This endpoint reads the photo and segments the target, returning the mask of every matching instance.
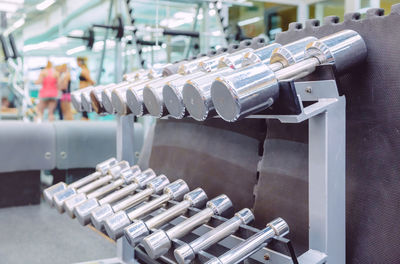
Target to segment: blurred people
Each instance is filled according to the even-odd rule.
[[[38,111],[38,115],[37,120],[42,122],[45,109],[48,109],[48,117],[49,121],[54,121],[54,112],[57,106],[58,88],[59,73],[54,69],[52,63],[48,60],[46,67],[41,71],[38,80],[34,83],[38,84],[42,84],[42,88],[40,89],[39,94],[40,101],[37,107]]]
[[[81,70],[79,77],[80,82],[79,87],[81,89],[95,84],[95,82],[91,79],[90,74],[90,72],[87,66],[86,59],[87,58],[82,57],[78,57],[77,59],[77,63]],[[88,120],[88,114],[85,110],[83,113],[82,111],[82,119],[87,120]]]
[[[73,117],[71,105],[71,95],[70,97],[71,89],[71,79],[70,72],[66,63],[61,65],[57,67],[57,69],[60,74],[59,84],[59,88],[61,92],[60,105],[62,115],[64,120],[73,120]]]

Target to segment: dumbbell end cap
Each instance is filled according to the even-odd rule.
[[[109,217],[105,220],[104,225],[107,234],[111,239],[116,240],[122,236],[123,236],[123,234],[124,228],[128,226],[131,222],[128,216],[124,211],[120,211]]]
[[[160,175],[154,179],[150,181],[147,185],[147,188],[152,188],[154,193],[158,193],[160,192],[170,183],[168,179],[164,174]]]
[[[153,233],[142,240],[142,244],[147,254],[150,258],[154,259],[158,258],[164,254],[167,253],[171,246],[171,242],[169,238],[166,233],[162,230],[158,230]]]
[[[78,206],[88,200],[85,194],[83,193],[78,193],[65,201],[63,206],[65,211],[71,218],[75,218],[74,209]]]
[[[92,211],[99,207],[99,204],[96,198],[92,198],[85,201],[85,202],[74,208],[74,214],[81,225],[84,226],[90,223],[90,221],[91,211]]]
[[[279,217],[280,218],[277,218],[271,222],[267,224],[267,226],[273,229],[275,233],[275,235],[279,236],[283,236],[289,233],[289,227],[287,223],[283,219]]]
[[[239,101],[239,97],[236,91],[232,85],[227,81],[220,77],[217,77],[213,83],[211,87],[211,95],[213,102],[215,108],[217,112],[225,121],[232,122],[237,121],[240,116],[241,109]]]
[[[102,173],[100,174],[105,175],[110,167],[116,165],[118,162],[116,158],[112,157],[102,162],[97,164],[96,167],[96,171]]]
[[[149,235],[150,231],[147,227],[147,225],[141,220],[135,220],[132,224],[125,228],[124,231],[125,238],[127,239],[129,244],[133,247],[134,247],[139,243],[148,235]]]
[[[56,184],[47,188],[43,191],[43,195],[46,202],[51,206],[53,206],[53,198],[55,194],[61,191],[66,189],[67,187],[66,183],[60,182]]]
[[[154,171],[150,168],[145,170],[140,174],[138,175],[132,180],[137,184],[138,184],[140,188],[144,188],[148,182],[149,183],[152,180],[157,177]]]
[[[142,93],[142,91],[135,91],[135,89],[131,88],[132,89],[128,89],[126,93],[127,99],[127,104],[131,111],[133,115],[137,116],[141,116],[145,114],[145,113],[142,96],[138,93]]]
[[[188,264],[192,262],[195,258],[195,253],[191,247],[187,244],[186,243],[174,250],[174,254],[175,258],[179,264]]]
[[[91,213],[91,221],[95,228],[100,231],[104,228],[104,220],[108,217],[114,214],[114,213],[111,206],[109,204],[105,204],[96,209],[94,209]]]
[[[118,115],[126,115],[128,111],[127,107],[120,95],[119,92],[115,91],[113,91],[111,96],[111,100],[114,107]]]
[[[147,110],[148,110],[149,114],[158,118],[162,117],[163,113],[164,104],[163,100],[158,93],[158,91],[146,87],[143,91],[143,100]]]
[[[216,215],[220,215],[232,207],[233,205],[231,201],[227,195],[223,194],[207,202],[207,207],[212,209]]]
[[[192,206],[198,208],[202,208],[205,204],[208,199],[208,197],[207,195],[202,188],[196,188],[196,189],[186,194],[185,193],[184,200],[190,201],[191,205]]]
[[[170,115],[171,116],[177,119],[182,119],[185,115],[186,110],[185,106],[183,102],[182,92],[178,91],[178,89],[174,89],[171,85],[166,84],[163,88],[163,96],[165,105]]]
[[[198,86],[194,83],[195,82],[189,81],[184,85],[183,92],[183,96],[184,102],[189,113],[191,117],[198,121],[202,121],[206,120],[209,114],[209,110],[206,103],[206,99],[201,90],[196,87]]]
[[[165,187],[163,191],[164,193],[170,195],[170,198],[171,196],[173,200],[181,200],[185,194],[189,192],[190,190],[186,182],[180,179],[178,180],[177,180]]]
[[[254,220],[254,216],[251,210],[247,208],[244,208],[235,214],[235,216],[239,217],[242,221],[242,224],[249,224],[250,222]]]

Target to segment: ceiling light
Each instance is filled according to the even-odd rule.
[[[24,25],[25,23],[25,18],[23,17],[21,18],[15,22],[14,23],[13,25],[5,30],[4,33],[5,36],[9,35],[9,34],[18,28]]]
[[[1,3],[0,6],[0,11],[15,13],[18,9],[19,8],[17,4],[7,3]]]
[[[69,35],[74,36],[82,36],[84,35],[84,31],[82,30],[76,29],[78,30],[73,30],[69,32]]]
[[[36,9],[40,11],[42,11],[46,9],[56,2],[55,0],[46,0],[36,5]]]
[[[81,52],[86,50],[86,46],[82,45],[83,46],[79,46],[68,50],[66,52],[67,55],[71,55],[76,53]]]

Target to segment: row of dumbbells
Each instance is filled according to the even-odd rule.
[[[206,193],[200,188],[190,191],[184,180],[177,180],[171,183],[165,175],[156,176],[152,169],[141,171],[138,166],[131,166],[125,161],[118,162],[114,157],[98,164],[95,172],[79,180],[68,185],[62,182],[56,184],[44,190],[44,198],[51,205],[56,207],[60,213],[66,211],[72,218],[76,216],[81,225],[93,224],[95,228],[101,231],[105,230],[110,238],[115,239],[125,236],[128,242],[135,248],[140,243],[151,258],[156,259],[169,251],[172,246],[172,240],[181,238],[201,225],[206,223],[215,215],[223,214],[232,208],[232,203],[226,195],[222,194],[208,201]],[[240,225],[246,225],[255,218],[250,210],[246,208],[237,212],[232,218],[196,239],[175,249],[174,254],[178,263],[191,263],[195,258],[197,253],[208,248],[238,230]],[[282,218],[277,218],[268,224],[266,228],[257,233],[233,249],[218,257],[209,261],[211,264],[216,262],[225,264],[232,263],[242,258],[270,241],[273,237],[286,235],[290,229]],[[168,230],[157,229],[172,220],[185,214],[189,209],[194,207],[201,210]],[[175,201],[172,206],[164,207],[170,201]],[[148,216],[155,212],[159,212],[150,218]]]
[[[148,114],[160,118],[167,115],[179,119],[189,115],[200,122],[217,115],[231,122],[266,109],[279,99],[279,81],[291,79],[298,79],[315,71],[316,67],[323,64],[334,64],[339,75],[345,73],[351,68],[364,61],[367,55],[367,50],[365,42],[359,34],[352,30],[344,30],[319,39],[312,37],[307,37],[285,45],[275,43],[257,48],[250,41],[235,48],[230,47],[226,52],[205,56],[155,69],[137,71],[125,76],[125,81],[118,84],[90,87],[73,93],[72,99],[77,110],[124,115],[132,113],[137,116]]]

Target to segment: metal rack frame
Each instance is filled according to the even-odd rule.
[[[345,143],[346,106],[345,95],[340,95],[336,80],[332,80],[291,82],[297,96],[294,100],[301,112],[295,115],[275,114],[265,114],[249,116],[252,118],[277,119],[284,123],[299,123],[309,120],[309,249],[296,260],[290,256],[264,247],[255,252],[244,262],[249,263],[265,263],[267,255],[270,263],[278,264],[285,263],[316,264],[329,262],[330,263],[346,263],[345,250]],[[134,249],[128,243],[123,236],[117,242],[117,258],[101,260],[101,263],[138,263],[137,259],[147,263],[175,263],[171,251],[157,260],[150,260],[139,246]],[[119,123],[117,137],[117,149],[118,157],[131,161],[132,145],[127,138],[131,138],[133,134],[133,127],[128,124],[134,121],[129,117],[119,117]],[[248,226],[241,226],[239,231],[214,245],[225,251],[259,230]],[[197,237],[210,230],[214,225],[227,220],[216,216],[209,223],[192,231],[191,235]],[[197,261],[203,263],[213,256],[209,250],[198,253]],[[177,218],[161,228],[177,224],[188,216],[188,215]],[[192,207],[187,214],[191,215],[199,210]],[[172,244],[178,246],[183,242],[175,239]],[[305,107],[302,102],[315,102]],[[171,200],[168,205],[177,203]]]

